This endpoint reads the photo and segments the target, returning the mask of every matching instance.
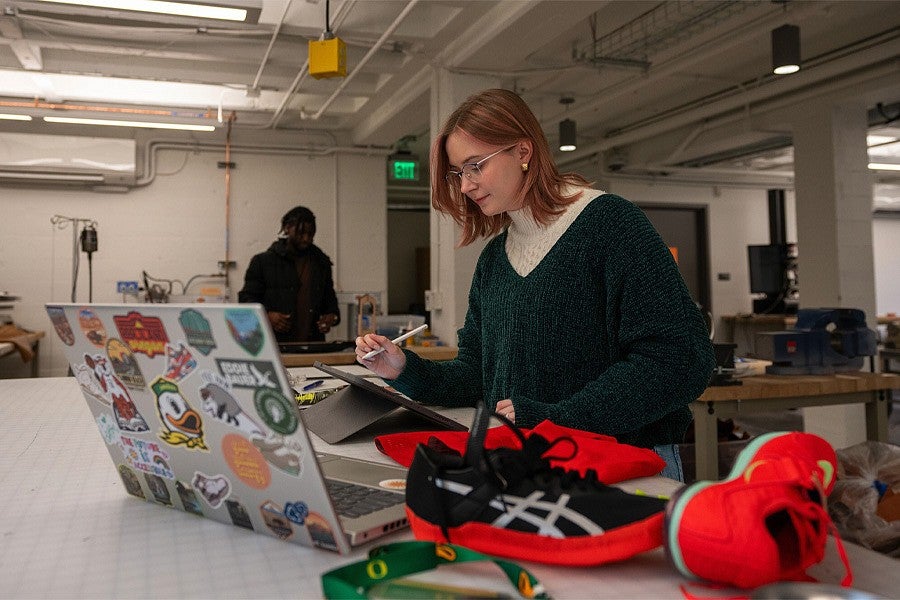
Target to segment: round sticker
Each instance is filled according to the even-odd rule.
[[[256,489],[266,489],[271,483],[271,474],[268,464],[260,451],[251,443],[239,435],[235,434],[226,434],[222,440],[222,450],[226,461],[231,469],[238,478],[247,485]]]
[[[254,403],[258,414],[269,427],[278,433],[288,435],[296,431],[298,424],[298,417],[292,410],[291,401],[286,398],[279,391],[266,388],[256,389],[254,397]]]

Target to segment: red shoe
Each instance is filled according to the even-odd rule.
[[[665,549],[670,562],[683,576],[747,588],[752,588],[778,581],[812,581],[805,569],[823,560],[828,532],[834,528],[824,507],[825,491],[833,487],[836,459],[833,449],[822,438],[806,433],[774,433],[761,436],[742,451],[727,478],[721,482],[702,481],[680,489],[667,505]],[[852,575],[841,544],[839,550],[848,573],[842,585],[851,585]]]

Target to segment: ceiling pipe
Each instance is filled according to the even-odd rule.
[[[257,90],[264,69],[266,65],[272,49],[277,38],[284,23],[285,18],[293,0],[287,0],[284,9],[271,37],[265,53],[262,59],[258,70],[251,86],[250,90]]]
[[[309,62],[308,55],[300,70],[287,90],[278,107],[267,124],[262,127],[264,129],[271,129],[276,128],[281,119],[284,115],[288,104],[298,88],[308,75],[309,69]],[[350,13],[353,7],[356,3],[356,0],[346,0],[340,6],[334,19],[333,30],[337,32],[343,21]]]
[[[770,85],[758,88],[741,95],[689,108],[683,107],[655,116],[650,123],[631,126],[626,132],[609,137],[584,148],[560,161],[561,165],[572,164],[592,154],[615,147],[637,142],[693,124],[697,121],[706,119],[706,130],[747,119],[746,111],[742,111],[740,115],[726,114],[750,103],[757,103],[756,115],[780,109],[839,90],[859,88],[861,84],[874,78],[889,77],[898,71],[898,59],[892,59],[883,64],[867,68],[866,54],[861,53],[825,64],[807,68],[790,78],[798,83],[805,84],[804,91],[791,93],[784,86],[785,79],[779,78]],[[900,40],[891,40],[893,56],[900,56]],[[854,73],[836,83],[835,76],[848,71]],[[884,54],[885,49],[881,48],[878,54]]]
[[[353,71],[344,78],[339,86],[311,118],[315,120],[319,119],[321,116],[346,87],[353,78],[358,74],[373,55],[378,51],[388,38],[402,22],[420,0],[411,0],[394,21],[385,31],[375,44],[366,54]]]
[[[210,142],[159,140],[150,140],[146,145],[146,150],[143,154],[141,177],[137,179],[132,187],[144,187],[152,183],[156,176],[156,167],[157,153],[162,150],[187,150],[192,151],[203,150],[211,152],[220,152],[225,146],[225,142]],[[239,144],[231,143],[231,152],[237,150],[261,154],[316,156],[325,156],[339,153],[388,156],[393,151],[389,148],[349,147],[336,146],[322,147],[296,147],[268,146],[252,144]]]

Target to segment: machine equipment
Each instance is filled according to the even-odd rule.
[[[758,358],[773,361],[765,370],[770,374],[831,374],[836,372],[855,371],[863,367],[864,357],[877,355],[876,332],[866,326],[865,314],[862,310],[847,308],[798,309],[796,326],[791,330],[756,334],[756,351]]]

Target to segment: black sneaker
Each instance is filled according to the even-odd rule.
[[[552,444],[534,432],[526,439],[518,428],[500,415],[495,415],[515,432],[522,445],[521,449],[505,448],[485,450],[484,440],[492,412],[479,403],[465,453],[461,456],[438,451],[421,444],[417,447],[407,478],[406,497],[407,511],[413,533],[417,539],[458,544],[486,553],[517,559],[564,565],[593,565],[622,560],[660,546],[663,541],[663,523],[666,500],[632,494],[599,482],[593,470],[588,470],[583,478],[578,472],[550,466],[549,450],[568,440],[577,452],[574,440],[559,439]]]

